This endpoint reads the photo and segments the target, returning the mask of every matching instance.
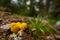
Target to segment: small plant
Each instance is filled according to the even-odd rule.
[[[36,21],[31,21],[30,19],[30,23],[29,27],[30,25],[29,29],[33,36],[35,40],[41,39],[39,40],[44,39],[44,37],[50,35],[54,35],[55,31],[56,33],[56,28],[52,26],[48,23],[44,21],[42,20],[44,19],[39,19],[39,17],[38,17],[34,20]]]

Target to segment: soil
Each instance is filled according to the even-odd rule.
[[[28,20],[31,18],[25,17],[20,17],[14,16],[10,14],[6,14],[4,15],[0,15],[0,27],[3,25],[10,24],[12,22],[27,22],[28,24]],[[0,40],[12,40],[11,36],[10,38],[9,35],[8,36],[9,33],[7,29],[4,30],[0,28]],[[34,39],[31,35],[31,33],[24,32],[23,35],[23,40],[34,40]],[[60,36],[58,35],[59,36],[55,35],[58,37],[55,38],[60,40]],[[47,36],[46,40],[49,40],[50,40],[51,36],[49,39]],[[52,39],[54,39],[53,36]],[[33,19],[33,18],[32,17],[32,19]],[[28,30],[28,29],[27,28],[27,30]],[[60,32],[59,33],[60,35]],[[48,39],[47,39],[47,38],[48,38]]]
[[[0,15],[0,26],[4,25],[9,24],[12,22],[27,22],[28,24],[28,19],[24,17],[17,17],[10,14],[6,14],[4,15]],[[9,32],[7,32],[7,29],[4,30],[0,28],[0,40],[11,40],[13,39],[8,36]],[[32,36],[31,37],[30,33],[28,33],[24,32],[23,35],[23,40],[34,40]]]

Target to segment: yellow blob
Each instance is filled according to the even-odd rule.
[[[19,25],[22,23],[18,22],[15,24]]]
[[[19,23],[12,23],[11,26],[11,31],[15,33],[16,32],[19,30]]]
[[[19,27],[21,30],[25,30],[27,27],[27,23],[21,23]]]
[[[10,27],[11,26],[12,27],[17,23],[11,23]]]
[[[24,23],[22,23],[19,22],[15,23],[11,23],[11,32],[14,32],[15,33],[19,31],[19,28],[21,30],[25,30],[27,27],[27,23],[22,22]]]

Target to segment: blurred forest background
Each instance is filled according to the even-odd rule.
[[[0,7],[4,7],[10,9],[12,11],[9,11],[13,14],[18,15],[22,15],[27,16],[36,17],[38,14],[40,17],[52,19],[53,23],[54,22],[60,19],[60,0],[0,0]]]

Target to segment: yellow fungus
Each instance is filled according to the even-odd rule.
[[[11,26],[11,31],[13,32],[17,32],[19,29],[19,25],[15,24],[17,23],[12,23]]]
[[[22,30],[25,30],[27,27],[27,23],[20,23],[22,24],[18,27]]]
[[[16,23],[11,23],[11,32],[15,33],[19,31],[19,28],[21,30],[25,30],[27,27],[27,23],[22,22],[24,23],[22,23],[18,22]]]

